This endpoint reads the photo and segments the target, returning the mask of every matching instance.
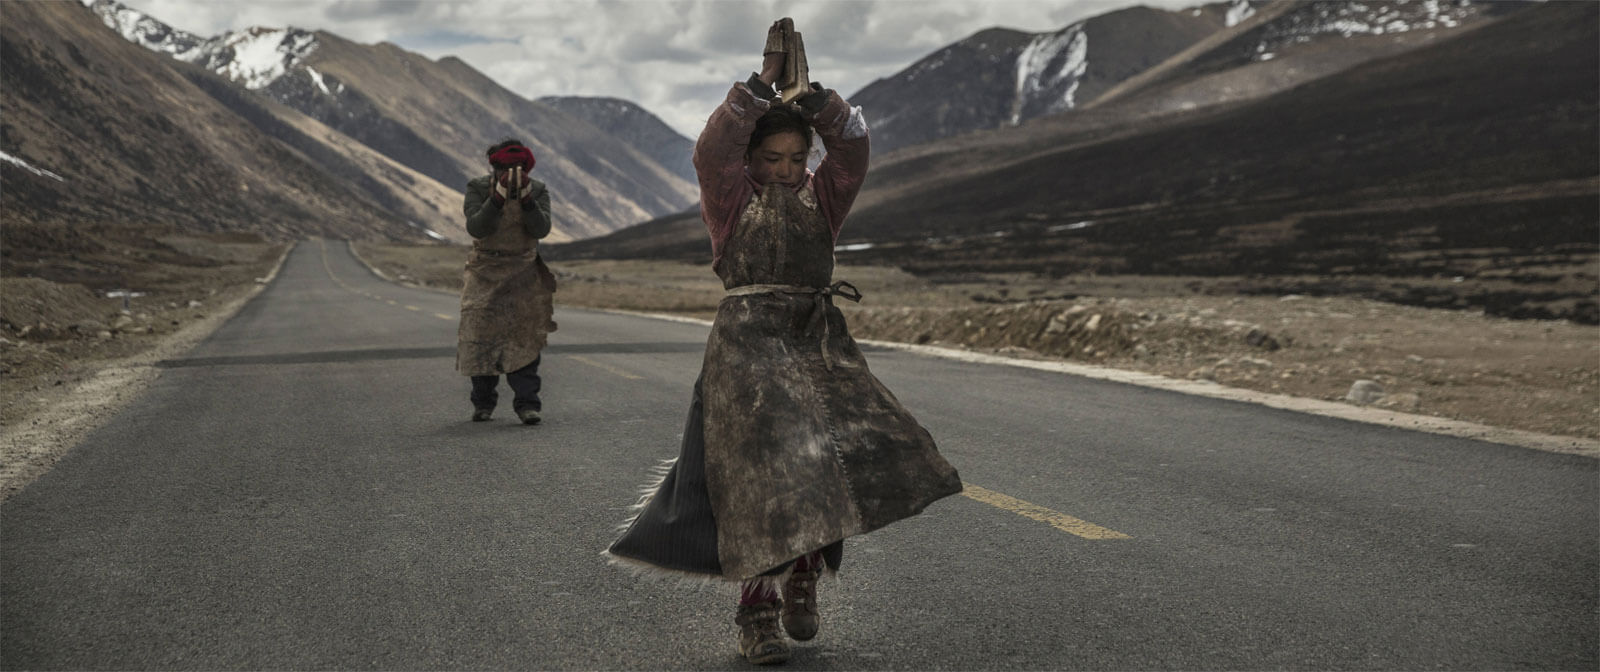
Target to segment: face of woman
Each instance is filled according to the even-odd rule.
[[[798,184],[805,178],[808,153],[804,140],[799,133],[786,132],[767,136],[757,148],[751,152],[748,165],[750,175],[760,184],[778,183],[794,186]]]

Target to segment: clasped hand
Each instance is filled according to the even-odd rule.
[[[513,167],[497,171],[493,191],[493,197],[497,205],[503,205],[508,198],[523,201],[530,200],[533,194],[532,179],[526,175],[521,166]]]

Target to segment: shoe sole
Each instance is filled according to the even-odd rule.
[[[768,665],[786,662],[790,654],[790,651],[778,651],[757,656],[746,656],[746,659],[749,663],[757,665]]]

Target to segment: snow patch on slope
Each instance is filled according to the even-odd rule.
[[[0,161],[5,161],[40,176],[52,178],[59,181],[65,182],[64,178],[52,172],[35,167],[20,158],[10,155],[4,152],[0,152]]]
[[[1255,10],[1249,0],[1234,0],[1226,13],[1225,22],[1226,27],[1233,27],[1246,20],[1255,14]]]
[[[304,69],[317,88],[321,90],[324,94],[333,95],[325,83],[322,75],[310,66],[306,66]]]
[[[264,88],[281,77],[315,51],[317,44],[313,33],[295,28],[281,29],[257,27],[239,33],[229,32],[213,40],[216,44],[211,56],[202,65],[237,82],[252,90]]]
[[[1060,98],[1049,105],[1051,110],[1070,109],[1075,105],[1074,97],[1079,81],[1087,70],[1087,34],[1081,22],[1056,33],[1037,36],[1020,54],[1017,61],[1016,90],[1011,121],[1013,125],[1020,123],[1022,109],[1027,102],[1061,86],[1062,82],[1069,79]]]
[[[1351,37],[1361,35],[1387,35],[1422,30],[1455,28],[1477,17],[1483,8],[1467,0],[1424,0],[1420,2],[1401,0],[1369,0],[1362,2],[1321,2],[1303,3],[1267,25],[1255,50],[1259,62],[1288,47],[1326,37]]]
[[[1263,42],[1269,48],[1292,41],[1303,42],[1314,36],[1335,34],[1345,37],[1356,35],[1380,35],[1438,28],[1454,28],[1481,11],[1480,7],[1465,0],[1409,2],[1402,0],[1374,1],[1364,2],[1329,2],[1309,3],[1297,8],[1269,27]]]

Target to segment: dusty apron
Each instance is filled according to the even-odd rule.
[[[832,284],[833,236],[811,193],[770,185],[750,201],[715,270],[730,292],[718,307],[678,458],[644,494],[635,517],[607,553],[616,560],[648,570],[664,570],[734,580],[753,578],[808,552],[823,550],[830,567],[837,569],[840,559],[837,542],[916,514],[934,501],[962,490],[957,471],[940,456],[930,435],[871,373],[831,297],[860,298],[847,283]]]
[[[526,233],[521,223],[523,215],[519,201],[509,201],[503,206],[497,232],[474,242],[465,267],[458,338],[457,371],[466,376],[495,375],[515,371],[533,362],[546,344],[547,334],[556,330],[553,314],[552,295],[556,287],[555,279],[537,253],[536,239]]]

